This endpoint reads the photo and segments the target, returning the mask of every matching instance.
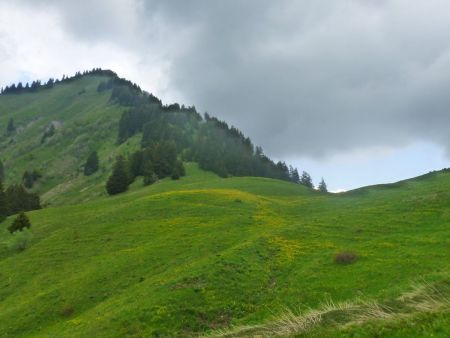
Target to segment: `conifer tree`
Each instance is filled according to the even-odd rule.
[[[112,174],[109,178],[106,185],[106,189],[109,195],[112,195],[124,192],[128,189],[129,180],[128,177],[128,166],[126,161],[123,156],[118,156],[114,165]]]
[[[89,176],[93,174],[98,171],[99,165],[99,161],[98,156],[96,151],[93,151],[88,157],[84,167],[84,174],[85,176]]]
[[[0,176],[0,222],[1,222],[5,219],[8,214],[8,208],[7,204],[6,195],[4,191],[3,182],[2,178]]]
[[[0,159],[0,180],[4,180],[5,178],[5,174],[3,162]]]
[[[16,219],[13,222],[8,228],[9,232],[12,233],[16,232],[17,231],[21,231],[26,228],[28,228],[28,230],[31,226],[31,224],[28,218],[25,214],[24,212],[20,212]]]
[[[150,160],[146,160],[143,165],[143,169],[142,169],[144,177],[144,181],[143,181],[145,186],[150,185],[158,181],[158,177],[154,171],[153,168],[153,166]]]
[[[8,215],[16,214],[21,211],[25,211],[36,210],[41,208],[39,195],[35,193],[28,193],[22,185],[16,184],[8,186],[5,192],[8,209]]]
[[[28,171],[25,171],[22,177],[22,182],[25,188],[30,189],[33,187],[34,181],[32,175],[32,173]]]
[[[174,180],[176,180],[180,179],[181,174],[180,170],[178,166],[174,167],[171,176],[171,178]]]
[[[8,122],[7,129],[7,133],[9,134],[14,133],[16,129],[15,127],[13,118],[10,118]]]
[[[30,171],[26,170],[28,171],[25,171],[22,177],[22,182],[24,186],[28,189],[31,189],[36,181],[37,181],[43,176],[36,170]]]
[[[291,166],[290,174],[292,182],[296,183],[300,183],[300,178],[297,168],[292,168]]]
[[[328,192],[327,186],[323,178],[322,178],[318,186],[318,190],[322,192]]]
[[[312,182],[312,178],[311,177],[307,172],[303,171],[300,180],[300,184],[301,184],[309,188],[314,188],[314,186]]]

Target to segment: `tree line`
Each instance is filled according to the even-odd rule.
[[[41,89],[48,89],[53,88],[56,84],[61,83],[67,83],[72,82],[84,76],[89,75],[103,75],[108,76],[117,77],[117,74],[112,71],[108,70],[103,70],[100,68],[96,68],[86,71],[80,72],[76,72],[74,76],[69,76],[63,75],[61,79],[57,79],[51,78],[44,82],[39,81],[41,80],[36,80],[29,83],[28,82],[24,84],[22,82],[14,83],[8,86],[8,85],[0,89],[0,94],[14,94],[31,93],[39,91]]]

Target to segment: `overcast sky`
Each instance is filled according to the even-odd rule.
[[[175,101],[195,106],[235,125],[262,147],[270,157],[284,160],[311,173],[316,182],[323,176],[332,190],[347,189],[365,185],[399,180],[450,165],[450,3],[443,0],[412,1],[366,0],[331,1],[327,0],[294,1],[282,0],[192,0],[99,0],[95,1],[45,0],[0,0],[0,86],[13,82],[56,77],[95,67],[109,68],[137,83],[168,103]]]

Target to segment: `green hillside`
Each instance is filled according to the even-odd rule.
[[[118,121],[125,108],[109,102],[110,96],[108,92],[98,93],[97,86],[108,77],[105,76],[86,76],[72,82],[59,84],[51,89],[44,89],[36,93],[26,93],[18,95],[0,95],[0,157],[6,168],[6,185],[20,181],[25,170],[37,169],[45,175],[33,189],[40,192],[44,204],[74,203],[104,194],[104,182],[108,176],[115,156],[120,153],[126,153],[139,147],[137,137],[119,146],[116,145]],[[83,177],[82,166],[92,150],[98,151],[102,166],[100,172],[92,177]],[[13,119],[18,131],[10,137],[4,133],[9,118]],[[53,123],[56,127],[56,134],[41,144],[45,131]]]
[[[450,172],[442,171],[394,184],[368,187],[341,194],[326,194],[286,181],[260,177],[221,177],[200,169],[196,163],[185,162],[186,176],[178,180],[165,179],[144,188],[140,177],[133,183],[128,192],[111,197],[106,195],[104,186],[116,154],[126,154],[139,148],[141,140],[138,133],[117,146],[117,125],[125,107],[110,102],[110,93],[96,90],[105,77],[92,75],[36,93],[0,96],[0,126],[5,126],[12,116],[18,129],[14,137],[3,136],[0,142],[0,156],[5,164],[8,185],[20,179],[24,170],[37,168],[45,174],[34,189],[41,193],[46,209],[28,212],[34,236],[28,248],[20,252],[7,248],[11,237],[7,229],[14,216],[0,223],[0,337],[100,337],[257,336],[369,337],[379,336],[408,337],[450,337]],[[98,150],[101,165],[100,172],[86,178],[82,173],[82,165],[91,150]],[[53,120],[59,128],[54,136],[41,143],[43,132]],[[338,253],[351,253],[357,258],[345,265],[334,260]]]
[[[411,326],[408,335],[450,334],[449,310],[450,204],[450,173],[438,173],[421,180],[408,181],[396,186],[376,187],[346,194],[323,195],[294,184],[262,178],[240,178],[222,179],[200,171],[189,164],[187,177],[179,181],[165,181],[115,197],[102,198],[86,204],[46,209],[29,213],[35,236],[31,246],[23,252],[15,253],[2,248],[0,255],[0,336],[87,337],[190,335],[230,326],[269,323],[285,313],[286,309],[305,312],[307,308],[320,309],[326,301],[341,302],[376,301],[392,307],[391,318],[378,322],[369,321],[343,331],[366,335],[381,330],[401,336],[408,325],[394,326],[401,320]],[[420,310],[402,305],[398,298],[419,284],[437,287],[442,305]],[[360,259],[349,265],[338,265],[333,260],[334,255],[342,251],[355,252]],[[336,320],[342,324],[354,319],[351,312],[348,317],[336,315]],[[7,239],[6,222],[2,223],[1,240]]]

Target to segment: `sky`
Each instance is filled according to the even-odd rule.
[[[212,114],[239,128],[272,158],[284,161],[310,173],[316,183],[323,177],[332,191],[341,191],[372,184],[392,182],[450,166],[450,2],[442,0],[413,1],[409,0],[302,0],[226,0],[99,0],[95,1],[45,0],[0,0],[0,87],[14,82],[57,77],[96,67],[111,69],[159,97],[166,103],[176,102],[196,106],[198,111]]]

